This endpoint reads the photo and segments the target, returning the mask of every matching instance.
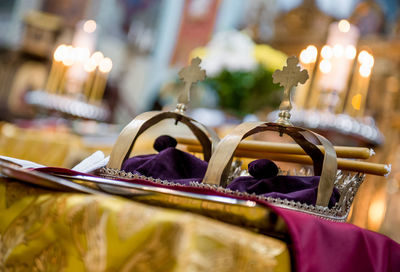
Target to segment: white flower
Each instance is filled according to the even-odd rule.
[[[254,44],[250,37],[241,32],[235,31],[217,33],[207,46],[207,54],[203,59],[201,64],[202,68],[206,70],[208,76],[216,76],[225,69],[231,71],[250,71],[256,68],[257,62],[254,56]]]

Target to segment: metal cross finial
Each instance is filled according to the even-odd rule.
[[[184,86],[183,90],[178,98],[178,103],[176,109],[176,111],[183,113],[186,109],[186,103],[187,105],[190,101],[190,92],[192,85],[196,83],[205,79],[206,75],[206,74],[205,70],[202,70],[200,66],[201,60],[199,57],[195,57],[197,58],[192,59],[190,66],[184,68],[179,72],[179,76],[182,81],[184,82]]]
[[[304,84],[307,80],[309,78],[307,70],[301,70],[301,66],[298,66],[299,60],[294,56],[287,58],[287,65],[281,70],[276,70],[273,75],[273,83],[279,83],[284,89],[284,93],[282,101],[279,108],[280,111],[278,120],[275,122],[277,123],[289,126],[293,126],[292,125],[289,120],[291,115],[290,116],[290,111],[292,108],[292,106],[290,98],[291,94],[290,92],[292,88],[298,85],[298,83]]]

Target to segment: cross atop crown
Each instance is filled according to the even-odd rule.
[[[287,58],[287,65],[281,70],[276,70],[273,75],[273,83],[279,83],[284,89],[284,93],[282,101],[279,108],[281,112],[279,114],[279,118],[276,122],[280,124],[287,125],[291,126],[290,120],[290,111],[292,108],[291,99],[291,94],[290,92],[292,88],[298,85],[298,83],[304,84],[309,77],[307,70],[301,70],[301,66],[298,66],[299,60],[294,56]]]
[[[206,75],[205,70],[202,70],[200,66],[201,60],[199,57],[197,57],[193,59],[192,58],[190,66],[182,68],[179,74],[180,79],[184,82],[184,87],[181,93],[178,98],[177,112],[178,111],[183,113],[186,109],[186,105],[190,102],[190,95],[191,87],[196,83],[205,79]]]

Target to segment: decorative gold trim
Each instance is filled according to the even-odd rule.
[[[346,221],[348,215],[355,195],[365,178],[365,174],[359,173],[353,175],[349,173],[345,173],[341,171],[337,171],[336,177],[334,183],[335,188],[338,190],[341,196],[338,202],[331,208],[315,205],[310,205],[285,199],[266,197],[250,193],[235,191],[215,185],[195,182],[196,181],[190,182],[190,186],[212,190],[224,193],[233,197],[244,197],[252,199],[265,201],[275,206],[311,214],[315,216],[334,221],[342,222]],[[186,186],[179,183],[168,181],[131,173],[121,170],[104,167],[100,169],[99,174],[105,178],[116,179],[120,178],[127,179],[139,179],[169,186]],[[291,174],[288,171],[287,174]],[[311,174],[309,171],[307,174]]]

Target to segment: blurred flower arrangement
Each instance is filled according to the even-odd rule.
[[[202,83],[208,88],[214,90],[217,94],[220,108],[239,117],[243,117],[247,114],[254,113],[261,109],[274,109],[280,104],[280,87],[276,84],[272,84],[272,74],[276,69],[280,69],[284,66],[286,59],[285,54],[265,44],[255,44],[249,36],[242,32],[234,31],[220,33],[214,36],[207,46],[194,49],[191,54],[190,59],[199,56],[202,60],[201,67],[207,71],[207,79]]]

